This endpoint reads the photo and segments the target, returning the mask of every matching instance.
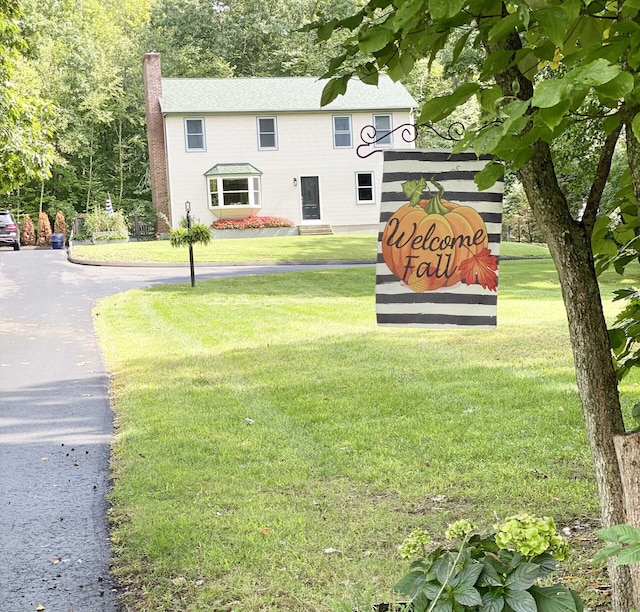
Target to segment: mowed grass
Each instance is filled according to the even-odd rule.
[[[121,581],[129,611],[344,610],[367,601],[391,601],[393,585],[407,569],[396,548],[415,527],[428,528],[437,538],[449,522],[466,516],[488,529],[498,518],[522,511],[551,516],[571,528],[576,555],[566,578],[593,603],[603,603],[593,587],[604,579],[589,564],[598,512],[597,495],[576,387],[558,281],[551,261],[503,261],[500,270],[499,325],[496,330],[429,330],[376,328],[373,268],[343,269],[213,280],[134,291],[107,298],[97,307],[96,323],[110,370],[118,430],[113,451],[112,537],[115,554],[114,572]],[[625,408],[640,400],[636,379],[629,377],[623,386]],[[603,285],[607,296],[621,283],[609,275]]]
[[[245,239],[221,239],[213,240],[207,245],[195,245],[193,249],[195,263],[225,263],[311,261],[325,260],[336,261],[374,261],[376,257],[377,235],[344,235],[299,236]],[[118,244],[92,245],[77,245],[72,248],[72,256],[81,260],[115,262],[189,264],[188,248],[173,248],[168,240],[163,241],[133,242]],[[503,243],[501,250],[504,256],[548,256],[548,250],[544,246],[522,243]]]

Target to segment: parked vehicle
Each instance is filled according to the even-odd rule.
[[[18,225],[9,211],[0,211],[0,246],[12,246],[15,251],[20,250],[20,233]]]

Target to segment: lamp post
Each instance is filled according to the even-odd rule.
[[[189,240],[189,259],[190,263],[191,285],[193,287],[195,287],[195,274],[193,252],[193,247],[191,242]],[[189,201],[186,201],[185,204],[186,217],[187,227],[187,231],[189,231],[191,227],[191,205]]]

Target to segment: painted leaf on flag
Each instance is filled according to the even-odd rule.
[[[497,284],[498,278],[496,272],[498,268],[497,257],[491,254],[491,251],[485,247],[482,251],[472,256],[468,259],[460,263],[459,271],[463,282],[468,285],[479,284],[483,287],[497,292]]]
[[[492,327],[496,325],[498,274],[498,259],[502,211],[502,183],[480,193],[472,178],[487,162],[471,153],[455,154],[440,150],[424,151],[413,149],[405,151],[385,150],[376,290],[377,316],[380,325],[404,325],[430,327],[455,327],[459,326]]]

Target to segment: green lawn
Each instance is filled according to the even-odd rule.
[[[113,452],[112,533],[116,574],[127,589],[126,603],[135,611],[347,610],[367,600],[389,601],[392,587],[407,568],[396,548],[413,528],[426,527],[438,537],[449,522],[465,516],[488,528],[499,518],[521,511],[554,516],[562,526],[570,526],[575,554],[567,569],[567,580],[593,604],[604,603],[595,588],[607,580],[589,566],[599,506],[578,398],[557,278],[550,260],[504,261],[500,269],[499,325],[496,330],[428,330],[379,328],[375,326],[373,268],[330,270],[200,281],[195,288],[182,284],[128,292],[101,301],[95,321],[110,370],[118,430]],[[628,377],[622,388],[626,410],[640,399],[637,378]],[[621,282],[609,275],[603,285],[608,296]]]
[[[193,250],[195,263],[226,263],[308,261],[326,260],[343,261],[347,260],[372,261],[376,258],[376,235],[331,235],[329,236],[301,236],[274,238],[232,239],[212,240],[208,246],[195,245]],[[73,256],[83,260],[147,263],[179,263],[188,264],[188,248],[174,248],[166,241],[134,242],[121,244],[87,245],[74,246],[72,250]],[[521,243],[503,243],[502,254],[506,256],[539,256],[549,255],[546,247]]]

